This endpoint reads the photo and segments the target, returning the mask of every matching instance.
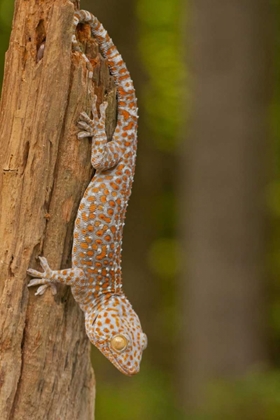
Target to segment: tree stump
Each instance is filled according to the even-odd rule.
[[[28,278],[26,271],[28,267],[40,269],[36,257],[42,255],[47,257],[52,269],[70,267],[73,226],[79,202],[92,175],[90,160],[90,141],[78,140],[76,122],[81,111],[90,112],[92,94],[94,89],[100,103],[105,95],[109,103],[107,131],[110,138],[116,124],[116,91],[105,61],[98,52],[97,44],[90,37],[90,31],[86,25],[79,29],[79,37],[94,68],[93,84],[89,79],[85,61],[79,53],[72,53],[73,10],[79,3],[66,0],[47,0],[43,2],[16,0],[9,50],[6,55],[5,71],[0,108],[0,169],[0,398],[0,420],[13,419],[93,419],[95,384],[90,361],[90,344],[84,330],[84,316],[72,296],[70,288],[59,286],[57,295],[53,297],[49,289],[43,296],[34,297],[35,288],[27,289]],[[45,42],[44,54],[39,47]]]

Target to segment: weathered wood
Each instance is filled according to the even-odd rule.
[[[86,65],[80,54],[72,53],[71,40],[72,32],[73,6],[79,3],[66,0],[45,0],[45,2],[17,0],[9,49],[6,56],[5,72],[0,109],[0,264],[0,419],[93,419],[95,384],[89,356],[90,344],[85,334],[83,315],[73,299],[69,288],[60,287],[55,299],[48,290],[43,297],[34,297],[35,288],[27,290],[28,279],[26,272],[27,267],[39,268],[36,257],[44,254],[53,269],[70,266],[70,260],[73,225],[79,201],[92,175],[90,160],[90,144],[88,140],[77,141],[75,121],[82,110],[90,111],[93,84],[87,77]],[[116,92],[105,62],[100,56],[95,42],[88,40],[88,55],[93,58],[95,90],[100,102],[106,92],[109,101],[108,120],[108,134],[112,135],[116,117]],[[43,58],[37,61],[37,49],[46,37],[46,46]],[[84,30],[82,38],[87,39],[88,30]]]

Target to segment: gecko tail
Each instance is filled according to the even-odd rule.
[[[133,117],[137,118],[137,99],[136,99],[134,86],[129,72],[124,61],[123,60],[121,55],[118,51],[112,40],[103,26],[96,17],[86,10],[75,11],[74,18],[74,27],[76,28],[79,23],[85,23],[90,25],[92,33],[99,45],[103,56],[108,60],[108,64],[116,85],[119,99],[119,109],[126,109]],[[74,48],[78,50],[78,44],[74,34],[73,39]]]

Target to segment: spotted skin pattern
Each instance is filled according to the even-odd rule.
[[[28,286],[40,285],[35,295],[42,295],[49,286],[53,294],[57,293],[55,283],[59,283],[71,286],[73,296],[84,312],[86,332],[91,342],[123,373],[130,376],[139,371],[143,351],[147,345],[147,338],[143,331],[138,317],[122,290],[122,279],[121,260],[123,228],[128,200],[130,195],[134,176],[137,141],[137,102],[133,85],[130,75],[122,58],[101,23],[91,13],[84,11],[77,11],[74,16],[74,31],[79,23],[90,25],[91,32],[98,42],[103,55],[107,60],[117,88],[118,104],[118,120],[112,141],[108,143],[105,131],[105,120],[106,102],[100,105],[100,118],[96,106],[96,95],[93,99],[92,120],[84,111],[80,116],[78,125],[81,130],[78,135],[79,139],[92,137],[91,161],[96,172],[81,201],[75,223],[72,256],[72,268],[56,271],[50,269],[45,257],[39,257],[43,272],[29,269],[28,274],[35,278],[29,282]],[[75,35],[73,35],[73,49],[80,51]]]

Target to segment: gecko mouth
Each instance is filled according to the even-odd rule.
[[[118,358],[115,357],[115,356],[109,348],[108,349],[108,358],[115,367],[122,373],[128,376],[132,376],[138,373],[139,371],[139,369],[130,369],[126,367],[124,367],[122,363],[119,362]]]
[[[122,373],[128,376],[132,376],[134,374],[132,373],[131,373],[125,368],[117,361],[113,355],[110,359],[109,357],[109,359],[114,366]]]
[[[140,371],[135,369],[130,369],[126,367],[123,366],[123,365],[118,359],[112,351],[109,346],[106,342],[107,341],[104,337],[104,341],[99,339],[99,340],[93,343],[98,349],[106,358],[110,360],[111,363],[122,373],[128,376],[132,376]]]

